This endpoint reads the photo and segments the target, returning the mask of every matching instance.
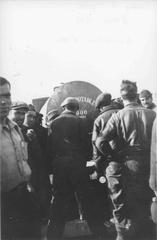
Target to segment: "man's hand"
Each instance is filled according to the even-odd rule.
[[[92,161],[87,161],[86,165],[88,172],[89,175],[93,174],[95,172],[96,168],[95,161],[91,160]]]
[[[31,141],[36,138],[36,134],[34,130],[32,129],[28,129],[26,134],[29,140]]]

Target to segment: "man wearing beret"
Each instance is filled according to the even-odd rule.
[[[9,114],[9,118],[13,121],[17,123],[20,128],[21,128],[24,121],[25,115],[25,114],[28,110],[28,105],[26,103],[18,101],[19,102],[13,102],[11,106],[11,109]]]
[[[104,175],[105,168],[107,167],[107,161],[104,161],[104,157],[102,155],[98,150],[95,145],[97,138],[101,133],[102,132],[111,116],[119,110],[118,105],[118,104],[113,103],[111,99],[112,97],[110,93],[106,92],[100,94],[97,98],[95,102],[95,106],[98,110],[99,112],[99,116],[95,119],[93,127],[92,139],[93,149],[93,160],[94,160],[97,172],[97,178],[100,179],[100,177]],[[99,195],[99,202],[96,206],[99,212],[99,214],[101,214],[103,218],[106,223],[110,224],[109,219],[110,221],[111,216],[111,212],[109,207],[108,198],[108,192],[104,186],[98,181],[94,181],[95,187],[95,192],[94,196],[97,200],[97,195]],[[112,140],[110,144],[114,145]]]
[[[139,95],[139,98],[143,107],[146,107],[144,108],[155,110],[156,108],[155,102],[154,104],[153,101],[152,93],[148,90],[142,90]]]
[[[99,95],[96,100],[95,105],[96,109],[98,109],[100,113],[98,117],[95,119],[94,123],[92,136],[93,150],[94,158],[97,158],[99,154],[98,155],[97,148],[95,147],[95,143],[97,138],[102,131],[105,127],[108,121],[112,115],[114,113],[118,111],[119,110],[116,104],[113,104],[111,100],[112,97],[111,94],[106,92]]]
[[[152,125],[156,115],[155,111],[141,107],[137,102],[137,84],[128,80],[122,80],[120,91],[124,104],[124,109],[120,110],[116,114],[112,115],[101,135],[97,138],[96,145],[99,150],[105,156],[112,153],[112,151],[109,147],[109,142],[114,139],[118,139],[118,148],[114,150],[114,156],[117,156],[109,165],[106,170],[106,175],[111,198],[114,208],[113,213],[115,220],[115,224],[117,232],[117,240],[123,240],[127,231],[125,230],[129,229],[128,233],[135,232],[137,239],[141,233],[152,234],[145,231],[147,231],[148,224],[152,226],[149,220],[150,214],[149,208],[151,199],[153,193],[149,187],[150,159],[150,149]],[[150,235],[146,237],[152,238]]]

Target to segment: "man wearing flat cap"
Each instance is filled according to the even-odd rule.
[[[63,232],[66,218],[65,207],[69,205],[68,201],[73,195],[73,188],[77,186],[79,182],[84,181],[85,177],[84,178],[85,165],[85,161],[81,155],[80,121],[81,119],[75,115],[79,107],[79,105],[77,100],[71,97],[64,99],[60,106],[63,107],[63,112],[51,122],[51,131],[48,144],[49,146],[49,156],[53,177],[54,198],[48,231],[48,238],[57,237],[61,237]],[[84,165],[83,169],[81,165]],[[77,179],[79,175],[80,179]]]
[[[156,108],[155,102],[154,104],[153,101],[152,93],[148,90],[142,90],[139,95],[139,98],[143,107],[146,107],[144,108],[155,110]]]
[[[16,122],[20,128],[21,128],[24,121],[25,115],[25,114],[28,110],[28,105],[24,102],[19,101],[17,102],[13,102],[11,106],[11,111],[10,109],[9,117],[11,120]]]
[[[66,220],[67,212],[67,206],[69,206],[69,199],[73,199],[75,191],[82,205],[83,210],[85,217],[88,222],[91,221],[92,209],[90,207],[90,203],[92,200],[88,193],[89,193],[89,178],[88,173],[86,167],[86,161],[82,146],[83,142],[83,137],[82,119],[77,116],[76,113],[79,108],[79,103],[76,99],[72,97],[68,97],[62,102],[63,112],[56,118],[55,118],[51,124],[51,132],[49,140],[49,144],[50,148],[49,150],[50,160],[52,168],[53,179],[54,199],[52,206],[52,210],[50,218],[50,223],[48,229],[48,239],[52,239],[52,237],[60,237],[62,236]],[[94,214],[93,217],[94,220]]]
[[[137,88],[136,83],[128,80],[123,80],[121,84],[120,90],[124,105],[124,108],[119,111],[110,118],[105,128],[97,139],[96,146],[103,155],[106,156],[113,153],[113,152],[109,146],[109,142],[114,139],[118,139],[117,149],[114,149],[114,154],[115,158],[114,161],[110,162],[106,170],[106,174],[110,195],[114,208],[113,213],[115,220],[115,224],[117,232],[117,236],[116,240],[124,240],[128,229],[128,234],[133,231],[138,240],[142,234],[150,239],[152,232],[148,226],[153,225],[150,222],[150,218],[149,208],[151,199],[153,193],[149,187],[150,152],[151,134],[153,122],[156,115],[154,111],[141,107],[137,102]]]

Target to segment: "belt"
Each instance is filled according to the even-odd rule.
[[[11,192],[18,191],[26,188],[27,186],[27,182],[23,182],[19,184],[14,188],[9,192]]]
[[[1,192],[2,196],[5,196],[3,197],[7,196],[18,193],[19,192],[22,190],[25,190],[27,186],[27,182],[23,182],[19,184],[14,188],[9,191],[3,191]]]
[[[118,152],[118,155],[121,156],[126,156],[141,155],[146,155],[146,156],[150,154],[150,151],[147,149],[148,150],[136,147],[132,146],[134,147],[129,147]]]

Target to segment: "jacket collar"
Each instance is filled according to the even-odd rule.
[[[124,107],[124,108],[129,107],[136,107],[141,106],[136,102],[131,102],[127,103]]]
[[[2,125],[2,128],[5,129],[9,130],[15,128],[18,132],[19,128],[18,125],[13,121],[8,118],[6,118],[6,121],[4,125]]]
[[[65,110],[60,114],[69,114],[76,115],[75,112],[74,112],[70,110]]]
[[[101,110],[100,115],[105,112],[109,110],[115,109],[119,109],[116,107],[114,106],[116,105],[110,105],[103,107],[102,112]]]

